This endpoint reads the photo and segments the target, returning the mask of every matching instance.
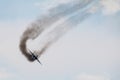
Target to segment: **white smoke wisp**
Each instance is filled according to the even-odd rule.
[[[34,61],[34,59],[33,59],[31,54],[28,52],[26,43],[29,39],[33,39],[33,40],[35,39],[48,29],[50,29],[51,26],[61,19],[66,17],[67,19],[62,23],[58,25],[50,31],[45,35],[44,39],[40,39],[44,42],[42,49],[41,47],[38,51],[34,51],[37,52],[34,54],[36,54],[40,57],[41,54],[44,53],[45,50],[53,43],[57,40],[69,30],[76,26],[80,22],[86,18],[92,13],[88,13],[87,7],[88,9],[92,3],[96,1],[94,0],[75,0],[77,1],[73,1],[63,4],[61,4],[54,8],[50,9],[48,14],[43,16],[39,19],[38,19],[32,23],[28,27],[24,32],[22,36],[20,41],[20,45],[19,46],[22,53],[29,61]]]

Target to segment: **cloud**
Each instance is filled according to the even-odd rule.
[[[13,76],[14,75],[8,72],[7,71],[7,70],[2,68],[1,70],[0,68],[0,79],[2,79],[9,78]]]
[[[103,14],[108,15],[114,14],[118,12],[119,10],[120,12],[120,0],[101,0],[100,3],[102,7],[103,11],[102,9]]]
[[[100,75],[93,75],[85,74],[81,74],[77,76],[75,80],[110,80],[110,78]]]
[[[99,11],[102,12],[103,15],[113,15],[119,12],[120,10],[120,0],[98,0],[97,3],[96,5],[95,3],[95,5],[91,7],[92,8],[88,10],[88,12],[93,14]]]

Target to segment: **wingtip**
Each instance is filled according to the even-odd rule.
[[[36,60],[42,65],[41,61],[38,59]]]

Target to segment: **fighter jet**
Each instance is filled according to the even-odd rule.
[[[42,65],[43,64],[39,61],[38,56],[39,55],[35,55],[33,52],[32,53],[30,49],[29,51],[31,54],[33,59],[36,60]]]

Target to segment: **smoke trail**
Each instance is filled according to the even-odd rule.
[[[73,28],[74,28],[82,21],[91,15],[91,13],[86,12],[89,10],[84,10],[86,11],[81,11],[76,13],[75,15],[71,16],[69,17],[71,18],[69,18],[62,23],[57,26],[52,30],[50,31],[45,35],[43,36],[45,37],[43,37],[41,42],[43,43],[43,45],[41,44],[42,45],[42,49],[41,47],[40,49],[35,51],[35,54],[36,52],[39,57],[40,57],[43,52],[44,54],[44,52],[49,46],[55,42],[68,31]]]
[[[34,39],[36,38],[43,32],[47,29],[48,29],[55,23],[62,18],[70,16],[72,16],[72,17],[68,18],[68,20],[67,20],[61,24],[57,26],[44,37],[46,38],[42,40],[44,40],[43,48],[40,49],[37,53],[38,56],[40,56],[50,45],[51,44],[61,37],[63,34],[74,26],[75,26],[88,15],[87,10],[85,10],[82,14],[82,12],[78,14],[73,16],[71,15],[74,13],[76,13],[76,12],[85,8],[95,0],[75,0],[77,1],[73,1],[65,4],[61,4],[58,6],[49,10],[50,11],[49,14],[45,15],[31,24],[28,28],[23,34],[20,41],[20,49],[23,55],[25,55],[28,60],[30,61],[34,61],[34,59],[32,59],[32,57],[27,50],[27,48],[26,43],[28,39]]]

